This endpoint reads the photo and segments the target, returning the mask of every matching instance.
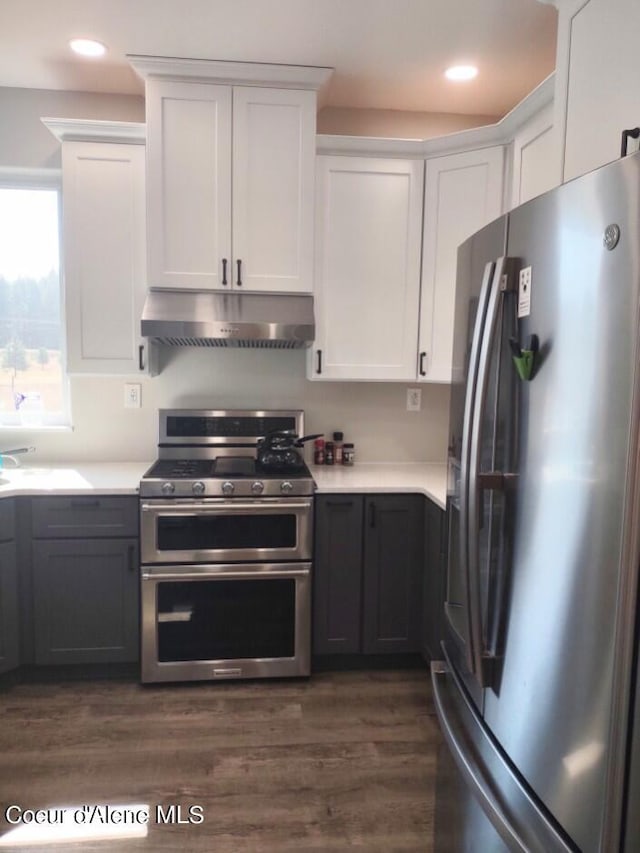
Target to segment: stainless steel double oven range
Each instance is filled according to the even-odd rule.
[[[303,431],[302,411],[222,411],[184,410],[160,410],[159,457],[140,482],[142,642],[142,682],[269,677],[304,676],[310,674],[311,575],[314,481],[298,450],[258,457],[266,436],[279,435],[289,446]]]

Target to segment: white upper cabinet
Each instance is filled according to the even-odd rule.
[[[513,208],[553,188],[556,184],[555,172],[549,166],[555,155],[555,139],[553,133],[553,105],[549,104],[519,128],[515,135],[512,147],[511,190],[510,208]]]
[[[453,337],[457,252],[458,246],[476,231],[500,215],[502,208],[504,160],[504,147],[497,146],[427,160],[425,178],[424,230],[418,365],[418,380],[433,382],[452,382]]]
[[[280,292],[308,292],[312,291],[314,186],[316,114],[316,89],[328,77],[329,69],[130,57],[133,65],[146,79],[148,156],[147,175],[148,209],[148,283],[153,288],[227,289]],[[259,78],[259,85],[247,85]]]
[[[45,123],[62,142],[62,191],[63,223],[62,236],[66,330],[67,372],[71,374],[134,374],[149,371],[148,342],[140,337],[140,321],[146,290],[145,251],[145,166],[144,125],[47,119]],[[123,140],[128,134],[133,141],[102,141],[107,139]]]
[[[316,98],[314,92],[251,87],[236,87],[233,91],[233,253],[235,267],[233,281],[237,282],[239,261],[242,286],[255,291],[303,292],[312,290]]]
[[[319,380],[348,380],[409,381],[415,377],[418,320],[423,180],[423,161],[357,157],[319,156],[317,160],[315,285],[316,342],[309,354],[308,378]]]
[[[222,286],[225,264],[227,283],[230,279],[231,251],[231,135],[232,91],[230,87],[207,84],[152,80],[147,84],[146,100],[147,138],[148,258],[148,282],[153,287],[205,289]]]
[[[638,60],[638,37],[640,33],[640,2],[636,0],[566,0],[559,7],[557,71],[557,91],[555,121],[559,128],[564,156],[563,181],[569,180],[620,157],[622,131],[640,125],[640,112],[638,96],[640,89],[640,64]]]

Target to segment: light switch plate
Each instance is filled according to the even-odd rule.
[[[125,383],[124,388],[124,404],[125,408],[141,408],[141,385],[138,383]]]
[[[421,389],[417,388],[407,388],[406,407],[407,411],[421,411]]]

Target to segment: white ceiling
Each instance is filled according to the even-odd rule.
[[[535,0],[0,0],[0,86],[141,94],[144,86],[127,64],[125,54],[138,54],[327,66],[335,68],[324,102],[327,106],[496,115],[503,115],[553,70],[555,62],[556,9]],[[93,37],[106,43],[110,49],[106,60],[92,61],[72,57],[67,45],[69,37]],[[457,62],[476,63],[481,70],[477,80],[463,85],[450,83],[443,78],[444,68]]]

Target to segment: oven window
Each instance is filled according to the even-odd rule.
[[[160,516],[157,521],[157,546],[159,551],[232,550],[256,548],[295,548],[297,544],[297,519],[295,514],[235,514],[227,515]]]
[[[160,662],[293,657],[295,652],[295,579],[201,580],[190,582],[160,582],[157,588],[158,627],[158,658]]]

